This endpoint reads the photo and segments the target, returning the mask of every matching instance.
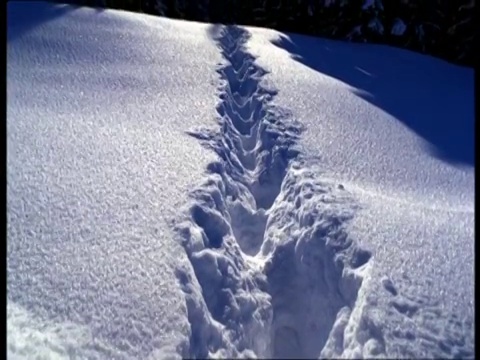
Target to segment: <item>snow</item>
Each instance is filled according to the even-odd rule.
[[[377,32],[378,33],[383,34],[384,32],[384,28],[380,20],[376,17],[370,21],[368,25],[369,28]]]
[[[79,353],[89,358],[147,358],[151,353],[172,347],[174,351],[188,343],[189,331],[185,302],[174,273],[175,265],[189,262],[183,250],[173,239],[174,231],[170,225],[192,184],[200,181],[207,165],[214,158],[184,131],[199,124],[215,124],[215,74],[208,69],[221,58],[203,30],[204,37],[195,35],[200,25],[178,24],[123,12],[101,12],[86,8],[78,9],[39,3],[8,3],[9,32],[7,89],[8,95],[7,147],[8,277],[9,301],[41,322],[59,324],[70,322],[81,328],[86,326],[93,341],[79,344]],[[28,18],[26,11],[33,20],[38,13],[45,18],[41,24],[17,24],[17,18]],[[188,59],[178,56],[188,50],[193,55]],[[187,64],[192,71],[182,71]],[[34,26],[23,33],[21,29]],[[53,18],[60,11],[64,15]]]
[[[366,322],[376,317],[380,323],[368,337],[380,332],[384,346],[380,353],[389,357],[432,357],[473,356],[474,222],[473,71],[402,50],[381,46],[344,43],[293,35],[264,34],[254,28],[254,37],[260,38],[257,44],[252,41],[251,50],[270,73],[266,77],[281,89],[295,88],[295,91],[279,92],[276,100],[291,110],[306,128],[299,144],[309,159],[320,165],[319,178],[340,183],[357,200],[359,209],[350,223],[349,234],[374,253],[368,282],[368,294],[364,308]],[[344,346],[341,352],[325,353],[329,356],[359,356],[359,353],[348,353]],[[390,292],[381,282],[386,275],[397,290]],[[411,313],[406,306],[397,305],[410,302],[415,313]],[[273,42],[277,46],[274,50],[265,45]]]
[[[362,8],[364,10],[368,9],[368,8],[376,6],[375,5],[375,0],[365,0],[363,5]]]
[[[403,20],[399,18],[394,19],[394,23],[391,30],[391,34],[397,36],[402,36],[405,32],[407,27]]]
[[[473,147],[473,72],[442,61],[385,46],[350,44],[255,28],[228,27],[166,19],[119,11],[90,9],[44,3],[8,3],[7,86],[7,294],[8,357],[16,358],[180,358],[273,357],[278,358],[473,357],[474,168]]]

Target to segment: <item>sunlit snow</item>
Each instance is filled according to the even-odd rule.
[[[290,358],[474,358],[474,218],[473,71],[407,51],[378,45],[351,44],[256,28],[202,24],[119,11],[82,8],[38,2],[8,2],[7,71],[7,357],[16,359],[89,358],[141,359],[229,357]]]

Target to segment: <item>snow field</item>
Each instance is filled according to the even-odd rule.
[[[473,358],[474,262],[473,158],[470,152],[473,113],[468,100],[473,97],[471,74],[467,70],[409,52],[381,46],[343,43],[262,29],[194,23],[110,10],[103,11],[37,2],[8,3],[7,224],[8,356],[17,359],[44,358],[135,359],[255,357],[296,358]]]

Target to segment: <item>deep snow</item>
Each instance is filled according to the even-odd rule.
[[[13,358],[52,357],[108,358],[223,357],[473,357],[473,227],[474,222],[473,130],[473,71],[398,49],[369,45],[356,45],[280,33],[265,29],[201,24],[108,10],[104,11],[43,3],[8,3],[7,86],[7,291],[8,356]]]

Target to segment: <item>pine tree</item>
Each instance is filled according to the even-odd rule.
[[[151,12],[152,14],[156,14],[162,16],[166,16],[167,12],[167,5],[165,1],[166,0],[148,0],[148,12],[152,11]]]

